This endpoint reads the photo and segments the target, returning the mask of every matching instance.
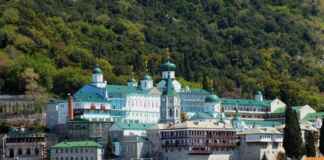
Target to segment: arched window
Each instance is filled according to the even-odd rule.
[[[22,149],[20,147],[18,150],[18,155],[22,155]]]
[[[37,148],[36,147],[34,151],[36,156],[37,155],[39,154],[39,149]]]
[[[30,155],[31,153],[31,151],[29,147],[26,152],[27,155]],[[57,154],[57,149],[56,152]]]
[[[169,118],[170,116],[171,118],[173,113],[171,107],[169,110]]]
[[[14,149],[10,148],[12,149],[9,149],[9,157],[12,157],[10,158],[14,157]]]

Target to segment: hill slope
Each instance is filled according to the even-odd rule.
[[[99,64],[105,72],[105,76],[109,83],[125,83],[133,69],[139,79],[145,71],[145,62],[147,62],[148,70],[157,80],[159,77],[158,66],[165,57],[165,49],[169,47],[172,53],[171,57],[178,67],[177,72],[182,83],[195,86],[213,87],[220,96],[234,96],[251,97],[258,90],[262,90],[267,98],[280,97],[291,105],[311,104],[321,109],[324,99],[320,94],[324,92],[323,43],[324,33],[323,8],[323,2],[319,0],[161,0],[157,1],[143,0],[97,0],[93,1],[81,0],[16,0],[12,1],[0,0],[0,81],[1,93],[15,93],[15,94],[45,89],[49,92],[61,96],[70,91],[74,92],[77,88],[89,81],[91,70],[95,64]],[[36,77],[24,76],[27,71],[36,73]],[[26,71],[26,68],[33,68],[33,70]]]

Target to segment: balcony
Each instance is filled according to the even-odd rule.
[[[229,148],[236,147],[236,144],[229,144],[220,143],[216,144],[208,144],[208,147],[213,148],[217,147],[218,148]]]
[[[188,154],[193,155],[207,155],[211,154],[211,153],[208,147],[202,146],[200,147],[190,147],[189,152]]]

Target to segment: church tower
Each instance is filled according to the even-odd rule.
[[[166,88],[163,90],[161,98],[161,103],[160,118],[160,122],[163,123],[180,123],[181,121],[181,102],[180,97],[175,90],[173,85],[172,80],[169,76],[168,79],[166,81]]]
[[[102,70],[97,66],[96,66],[93,71],[92,78],[92,84],[98,88],[105,88],[107,83],[105,80],[104,82]]]
[[[181,84],[176,80],[175,73],[176,69],[176,65],[170,61],[170,52],[168,48],[166,51],[167,56],[167,60],[162,64],[160,66],[160,70],[162,74],[162,78],[160,82],[157,85],[158,88],[162,91],[166,89],[166,84],[169,78],[170,80],[171,78],[171,82],[173,86],[173,87],[176,92],[180,92],[181,90]]]

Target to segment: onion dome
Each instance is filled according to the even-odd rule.
[[[102,70],[97,66],[96,66],[93,71],[93,74],[102,74]]]
[[[144,80],[152,80],[152,77],[150,75],[146,74],[144,77]]]
[[[176,69],[176,65],[168,60],[166,62],[160,65],[160,70],[163,71],[175,71]]]
[[[209,95],[205,98],[205,102],[208,103],[215,103],[219,102],[219,97],[213,94],[214,95]]]

